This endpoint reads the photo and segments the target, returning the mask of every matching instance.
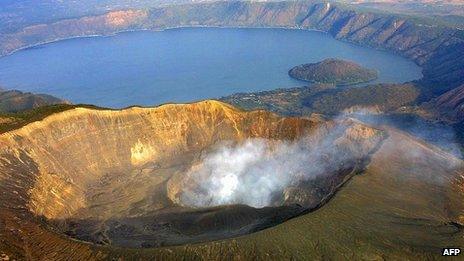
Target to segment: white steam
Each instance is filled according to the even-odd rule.
[[[306,196],[313,197],[313,192],[317,193],[321,181],[329,181],[321,185],[333,186],[336,180],[319,179],[314,183],[316,187],[314,191],[307,191],[315,188],[311,185],[315,178],[323,178],[350,170],[356,165],[361,164],[371,151],[387,136],[382,133],[370,128],[366,128],[355,123],[351,120],[344,121],[345,115],[340,115],[336,121],[336,125],[323,125],[315,131],[301,139],[293,142],[260,139],[256,138],[246,140],[240,143],[226,143],[203,155],[201,161],[182,175],[180,190],[175,192],[177,203],[184,205],[198,207],[209,207],[221,205],[243,204],[258,208],[268,206],[274,206],[289,203],[300,203],[305,204]],[[429,159],[430,153],[421,146],[414,148],[414,142],[409,142],[412,147],[405,151],[401,150],[403,144],[395,144],[391,146],[391,153],[401,152],[405,161],[417,162],[415,167],[408,170],[408,175],[432,182],[437,182],[438,177],[428,170],[430,166],[425,161],[421,166],[416,159]],[[388,119],[381,121],[384,117],[375,110],[373,115],[371,108],[359,110],[354,109],[347,114],[354,114],[363,120],[379,126],[390,123]],[[413,123],[415,137],[425,130],[424,126]],[[433,133],[440,134],[446,133],[440,128],[433,128]],[[444,143],[443,147],[450,148],[450,143]],[[429,179],[427,173],[434,177]],[[311,199],[318,200],[317,196]]]
[[[280,191],[298,176],[304,176],[308,171],[306,156],[308,152],[296,143],[292,144],[281,142],[272,146],[263,139],[250,139],[237,146],[225,145],[206,156],[198,169],[191,170],[187,175],[194,181],[200,183],[193,186],[194,190],[185,190],[181,200],[186,204],[200,207],[230,204],[246,204],[255,207],[263,207],[271,204],[272,196],[276,191]]]
[[[276,197],[281,196],[285,188],[291,186],[296,186],[301,182],[325,174],[342,162],[350,159],[339,154],[337,149],[320,143],[319,146],[312,146],[306,141],[301,140],[297,142],[272,141],[261,139],[249,139],[240,144],[225,144],[214,151],[206,155],[200,164],[195,166],[186,174],[181,198],[182,204],[198,207],[204,207],[233,204],[244,204],[254,207],[261,207],[275,205]],[[329,157],[336,161],[328,161]]]

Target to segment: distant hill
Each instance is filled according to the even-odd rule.
[[[442,120],[450,122],[462,122],[464,119],[464,85],[457,88],[447,92],[442,95],[423,105],[426,110],[430,111],[437,117]]]
[[[5,90],[0,88],[0,112],[8,112],[6,113],[17,112],[37,108],[45,105],[62,104],[69,104],[69,102],[65,100],[57,98],[53,96],[44,94],[35,94],[27,92],[23,92],[15,90]]]
[[[293,68],[289,71],[289,75],[294,78],[311,82],[322,83],[330,83],[338,85],[349,85],[367,82],[376,79],[378,75],[377,71],[365,68],[353,62],[337,59],[326,59],[317,63],[312,63],[300,65]]]

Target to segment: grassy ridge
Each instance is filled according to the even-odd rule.
[[[79,107],[89,108],[96,109],[102,109],[98,107],[93,105],[88,105],[80,104],[82,105],[61,104],[52,105],[42,106],[37,108],[19,112],[15,113],[10,113],[0,112],[0,133],[2,133],[19,128],[32,122],[39,121],[45,118],[50,115]]]

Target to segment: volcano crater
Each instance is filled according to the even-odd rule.
[[[384,138],[384,132],[351,120],[328,121],[316,115],[309,118],[283,118],[265,111],[242,111],[226,104],[214,101],[206,101],[193,104],[166,105],[155,108],[132,108],[119,111],[78,108],[56,114],[0,136],[0,169],[2,186],[11,192],[1,194],[3,208],[24,209],[30,217],[44,223],[57,233],[88,242],[135,248],[185,244],[232,237],[254,232],[273,226],[322,206],[349,178],[363,169],[369,160],[369,156],[379,145]]]

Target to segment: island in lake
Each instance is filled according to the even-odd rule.
[[[329,83],[337,85],[350,85],[368,82],[377,79],[378,75],[378,71],[363,67],[353,62],[337,59],[329,58],[331,59],[326,59],[320,62],[304,64],[294,67],[289,71],[289,75],[294,78],[315,83]]]

